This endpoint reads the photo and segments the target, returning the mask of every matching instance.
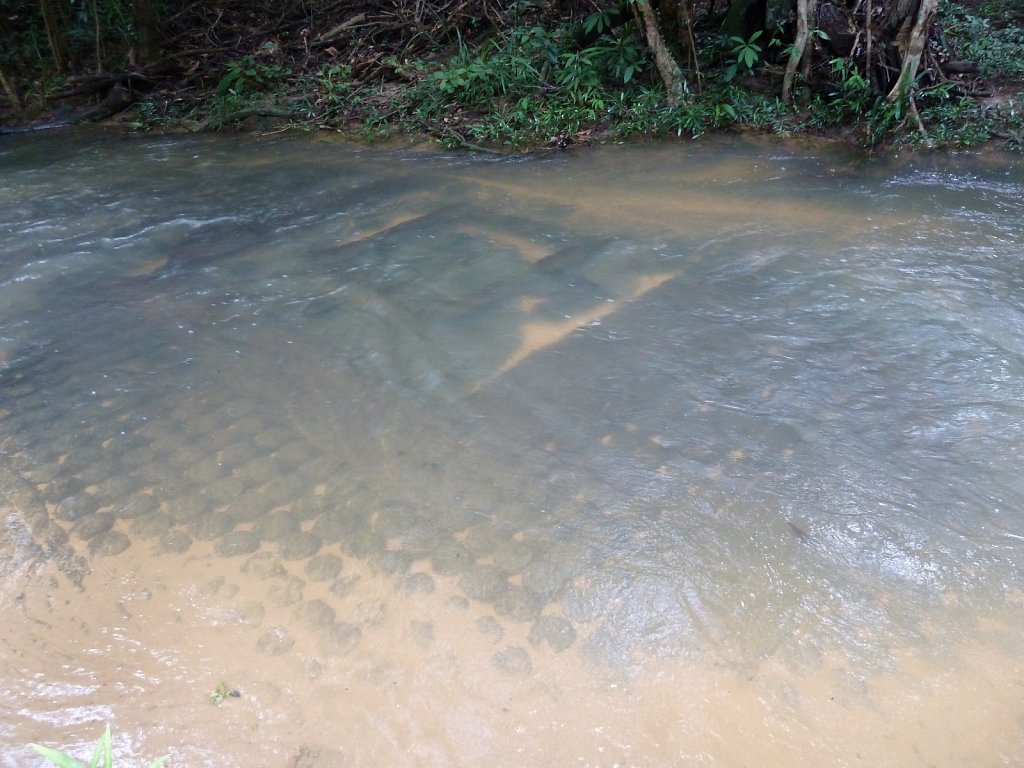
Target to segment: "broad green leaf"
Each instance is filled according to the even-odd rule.
[[[110,727],[108,723],[104,732],[100,738],[96,746],[91,763],[90,768],[112,768],[112,752]]]
[[[112,768],[113,758],[110,728],[108,724],[105,731],[96,744],[91,761],[88,766],[71,756],[63,752],[33,743],[27,745],[57,768]],[[170,758],[169,754],[152,761],[147,768],[159,768]]]
[[[31,744],[27,745],[58,768],[84,768],[83,764],[71,756],[57,750],[45,747],[31,742]]]

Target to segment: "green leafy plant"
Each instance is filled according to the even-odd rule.
[[[823,97],[816,97],[811,107],[813,123],[820,126],[837,125],[858,120],[875,108],[880,97],[872,88],[855,63],[843,58],[834,58],[829,62],[832,72],[832,89]]]
[[[613,37],[604,36],[588,49],[592,63],[597,69],[601,76],[625,84],[630,83],[637,74],[647,69],[646,45],[639,37],[634,24],[627,24],[621,34]]]
[[[817,28],[813,28],[808,31],[807,45],[813,45],[815,40],[827,41],[831,39],[825,31]],[[799,55],[802,51],[797,47],[795,43],[790,43],[782,48],[782,55],[785,61],[791,58],[795,55]],[[781,41],[778,37],[774,37],[769,45],[776,46],[781,46]]]
[[[239,691],[229,687],[225,681],[221,681],[215,689],[208,694],[209,697],[213,704],[220,706],[227,697],[238,697],[241,695]]]
[[[836,57],[829,62],[832,69],[832,89],[825,97],[817,96],[811,104],[811,124],[821,126],[852,124],[858,125],[863,131],[863,143],[873,147],[887,136],[898,134],[903,126],[909,107],[909,100],[905,97],[889,100],[873,89],[854,61]]]
[[[358,88],[352,81],[351,66],[332,64],[324,66],[314,78],[300,81],[298,88],[300,92],[317,94],[317,98],[308,104],[308,112],[319,123],[325,123],[340,113],[344,113],[356,106],[359,101]]]
[[[112,768],[113,760],[110,728],[108,724],[104,733],[97,743],[91,760],[88,764],[83,763],[66,753],[33,743],[28,745],[57,768]],[[170,757],[166,755],[150,763],[149,768],[158,768]]]
[[[613,28],[614,12],[612,8],[606,8],[595,12],[588,15],[583,24],[583,30],[587,35],[595,31],[600,35]]]
[[[1024,29],[1012,22],[1007,26],[1001,26],[990,18],[973,14],[958,5],[947,3],[942,5],[941,22],[947,37],[961,57],[977,64],[981,75],[988,76],[1019,77],[1024,75]]]
[[[172,126],[173,121],[167,113],[166,104],[162,105],[154,101],[142,101],[136,107],[137,118],[131,122],[131,126],[134,130],[145,131],[155,128]]]
[[[525,69],[533,69],[528,61],[512,61],[509,55],[494,43],[486,45],[473,56],[460,36],[459,53],[443,68],[433,72],[427,78],[427,83],[441,93],[451,97],[463,105],[484,107],[489,104],[495,97],[508,94]]]
[[[739,74],[752,74],[754,66],[760,58],[763,49],[757,42],[763,31],[757,30],[747,39],[737,36],[731,36],[728,41],[733,43],[730,53],[734,60],[727,68],[724,77],[725,82],[730,82]]]
[[[583,48],[576,47],[567,28],[549,30],[537,25],[513,29],[472,49],[460,39],[458,53],[443,66],[429,72],[410,90],[416,113],[426,122],[440,114],[450,118],[453,108],[494,115],[505,113],[493,126],[550,123],[546,118],[539,121],[519,119],[517,105],[528,99],[550,112],[549,117],[566,110],[573,112],[573,119],[593,120],[605,111],[607,103],[614,97],[611,89],[636,83],[638,74],[649,68],[644,44],[632,22],[623,24],[618,32],[611,34],[602,14],[589,19],[592,29],[604,30],[593,44]]]
[[[556,80],[559,86],[564,89],[574,103],[580,103],[591,97],[601,87],[601,78],[595,65],[593,49],[588,48],[577,52],[569,52],[562,54],[561,65],[556,76]]]
[[[215,92],[217,96],[224,96],[230,94],[240,95],[247,92],[255,92],[268,90],[278,85],[291,75],[291,71],[284,67],[258,62],[253,55],[246,55],[227,64],[227,70],[218,83]]]
[[[334,101],[348,96],[352,90],[351,78],[352,74],[352,67],[345,65],[327,65],[322,68],[320,74],[320,85],[330,100]]]

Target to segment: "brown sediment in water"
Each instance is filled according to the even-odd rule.
[[[397,214],[370,228],[357,231],[350,236],[338,242],[339,248],[366,242],[374,238],[392,231],[404,225],[424,219],[427,214],[418,212],[411,212]]]
[[[542,243],[533,238],[523,236],[513,232],[503,231],[495,227],[475,223],[471,225],[463,223],[455,226],[455,231],[473,237],[483,237],[489,242],[500,247],[510,248],[519,254],[524,261],[530,264],[535,264],[542,261],[550,256],[553,250],[551,246]]]
[[[145,262],[125,271],[124,277],[139,277],[152,275],[165,267],[169,261],[169,257],[160,257]]]
[[[225,265],[228,281],[182,269],[179,287],[132,294],[130,316],[118,301],[95,306],[73,291],[48,293],[38,310],[74,309],[53,334],[76,344],[25,379],[5,382],[0,473],[9,457],[31,502],[5,514],[41,567],[20,556],[0,560],[0,767],[26,764],[31,740],[86,753],[108,720],[118,743],[119,765],[145,765],[144,758],[171,753],[174,766],[1012,765],[1023,752],[1022,603],[1019,590],[999,595],[1018,572],[982,535],[971,548],[935,538],[936,528],[911,523],[902,537],[892,510],[858,516],[876,498],[842,472],[808,459],[847,433],[873,436],[859,412],[844,415],[859,389],[842,386],[860,366],[899,369],[910,331],[894,334],[892,359],[877,358],[873,334],[823,319],[849,293],[828,289],[829,302],[805,302],[809,285],[789,277],[815,271],[832,245],[850,246],[868,220],[899,229],[893,214],[847,197],[806,199],[803,183],[748,205],[742,191],[772,182],[761,161],[717,161],[660,180],[653,172],[620,179],[621,159],[610,158],[602,185],[550,173],[530,184],[513,163],[453,182],[448,169],[419,183],[432,193],[418,197],[396,181],[344,192],[366,199],[385,190],[364,217],[320,210],[321,227],[261,244]],[[400,271],[352,281],[336,271],[395,249]],[[846,315],[888,317],[892,291],[902,284],[876,260],[873,272],[886,290],[878,302]],[[919,392],[918,381],[869,376],[865,393]],[[904,450],[913,419],[892,425],[892,455]],[[470,386],[524,366],[500,385],[464,398]],[[148,241],[139,243],[142,271],[159,275]],[[970,441],[992,427],[985,413],[961,433]],[[83,395],[79,382],[114,374],[98,394]],[[648,360],[621,353],[644,335],[660,341],[642,348]],[[444,184],[467,187],[467,196],[434,200]],[[809,234],[796,242],[771,237],[772,228]],[[837,335],[838,356],[809,337]],[[209,700],[222,681],[241,696]],[[904,499],[905,482],[892,478],[892,499]],[[877,478],[873,460],[852,479]],[[27,546],[28,527],[47,552]],[[861,279],[840,269],[841,287]],[[816,369],[836,366],[816,387]],[[185,358],[181,372],[163,358]]]
[[[85,750],[110,721],[122,754],[137,761],[168,753],[171,765],[270,766],[332,766],[713,765],[726,766],[861,765],[1002,765],[1024,754],[1024,668],[1012,642],[1021,635],[1011,616],[991,616],[954,651],[929,653],[897,647],[886,670],[864,670],[835,651],[800,666],[782,649],[752,664],[736,665],[710,651],[690,659],[636,658],[628,669],[597,662],[576,645],[562,652],[530,640],[529,625],[495,618],[487,605],[464,598],[455,582],[418,563],[410,570],[431,588],[409,588],[407,577],[387,576],[335,547],[320,554],[339,557],[346,590],[312,578],[304,561],[282,561],[270,551],[225,559],[203,544],[182,555],[158,554],[142,542],[115,556],[95,560],[79,591],[51,564],[6,580],[0,597],[5,618],[0,633],[4,662],[3,766],[21,765],[28,741]],[[216,706],[209,697],[222,681],[241,694]],[[337,627],[358,628],[357,635],[338,634]]]
[[[473,391],[477,391],[512,369],[534,354],[557,344],[578,330],[606,318],[629,302],[638,300],[646,294],[677,276],[675,272],[649,275],[639,278],[625,296],[615,300],[602,301],[589,309],[567,317],[562,321],[542,322],[524,322],[520,328],[521,341],[519,345],[498,368],[490,378],[475,385]],[[532,310],[536,305],[524,298],[525,304],[520,305],[528,310]]]
[[[732,194],[709,190],[698,181],[688,179],[685,187],[667,192],[663,189],[625,191],[623,187],[613,184],[603,188],[589,188],[581,195],[572,178],[550,178],[543,191],[513,178],[503,179],[474,180],[483,194],[529,202],[536,206],[563,211],[563,224],[594,233],[606,231],[656,234],[683,231],[696,239],[704,240],[716,237],[724,228],[748,226],[758,229],[769,225],[773,230],[791,232],[814,231],[829,239],[838,241],[863,232],[866,227],[899,223],[891,212],[875,211],[869,216],[809,200],[745,199],[741,188]]]

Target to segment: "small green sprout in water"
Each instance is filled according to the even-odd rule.
[[[88,765],[63,752],[33,743],[28,745],[57,768],[112,768],[113,760],[110,728],[108,723],[104,733],[99,740],[94,751],[92,759]],[[149,768],[159,768],[170,756],[165,755],[150,763]]]
[[[221,681],[218,685],[209,695],[209,697],[214,704],[219,705],[223,702],[226,697],[240,697],[241,693],[237,690],[229,688],[226,682]]]

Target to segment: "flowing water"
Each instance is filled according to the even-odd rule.
[[[993,766],[1024,765],[1024,172],[1019,157],[926,155],[900,161],[790,144],[735,140],[500,159],[282,138],[114,138],[87,133],[17,137],[0,144],[0,478],[6,528],[0,570],[0,766],[32,765],[31,741],[84,753],[109,721],[122,766],[170,753],[172,766]]]

